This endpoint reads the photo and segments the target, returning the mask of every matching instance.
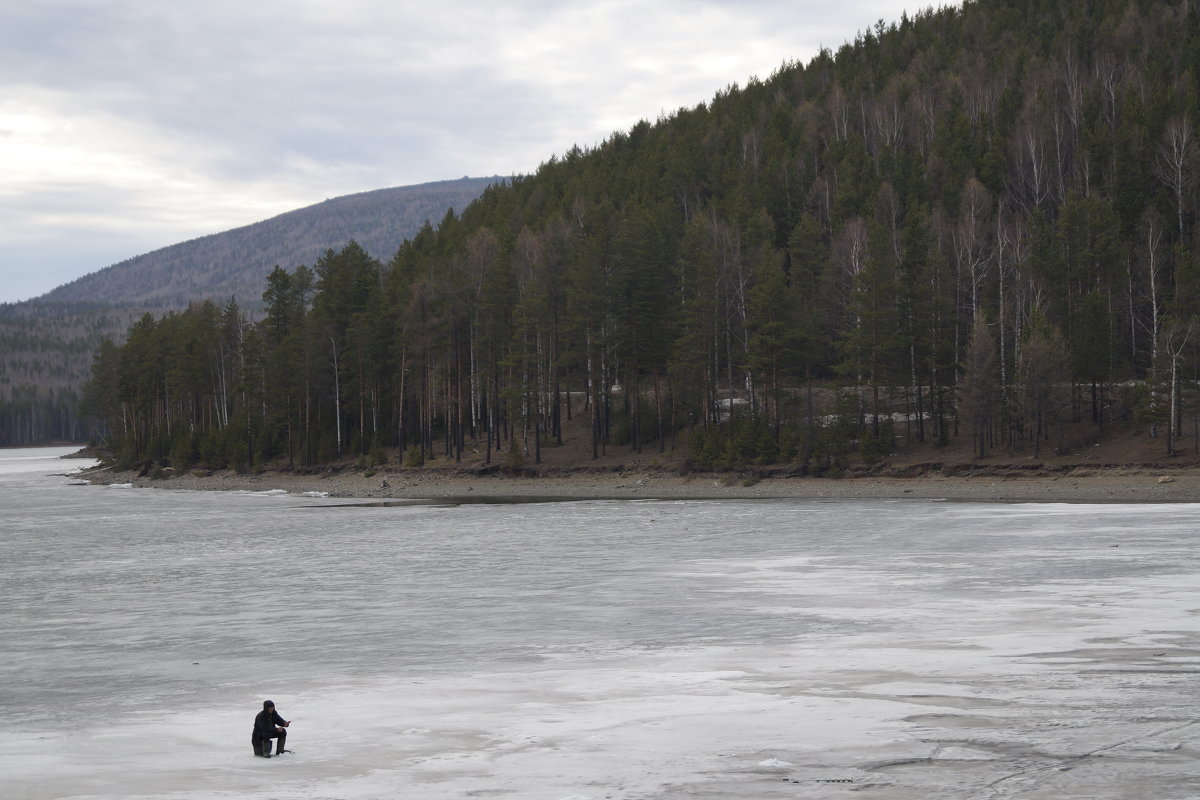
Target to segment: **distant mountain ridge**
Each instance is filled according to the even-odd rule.
[[[244,310],[259,305],[268,275],[276,264],[292,270],[301,263],[311,266],[326,249],[341,250],[352,238],[377,259],[390,260],[405,239],[414,237],[427,220],[436,227],[450,208],[459,214],[489,186],[504,178],[467,178],[370,191],[334,198],[245,226],[165,247],[93,272],[29,301],[0,304],[0,446],[56,441],[78,441],[84,437],[78,410],[81,387],[89,377],[93,355],[104,338],[122,343],[131,324],[147,310],[157,316],[186,308],[191,303],[213,298],[219,303],[235,297]]]
[[[489,186],[503,178],[467,178],[376,190],[334,198],[255,223],[173,245],[131,258],[69,282],[35,299],[30,304],[94,303],[164,309],[183,308],[195,300],[237,298],[241,305],[257,304],[265,287],[265,279],[276,264],[290,270],[301,264],[311,265],[328,248],[339,249],[353,238],[373,257],[386,260],[427,221],[436,226],[450,208],[459,213]]]

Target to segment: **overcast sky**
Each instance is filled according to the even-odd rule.
[[[808,61],[822,45],[835,49],[880,18],[889,22],[939,3],[872,0],[832,3],[813,0],[605,0],[417,3],[406,0],[210,0],[154,4],[139,0],[0,0],[0,303],[35,297],[69,280],[155,248],[246,224],[329,198],[360,191],[462,177],[529,173],[553,154],[600,142],[615,130],[711,99],[716,91],[754,75],[765,78],[786,61]]]

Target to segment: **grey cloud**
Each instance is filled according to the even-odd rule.
[[[589,5],[561,2],[422,4],[376,0],[345,0],[339,4],[274,0],[155,4],[125,0],[53,2],[21,3],[0,11],[0,93],[15,97],[31,87],[58,118],[119,118],[135,126],[152,168],[177,169],[186,184],[206,183],[192,197],[147,197],[136,204],[152,210],[111,221],[114,228],[164,230],[192,210],[197,219],[212,219],[221,197],[258,197],[253,213],[276,201],[296,207],[337,194],[452,177],[527,171],[574,144],[593,145],[617,128],[711,98],[713,93],[757,70],[762,77],[788,59],[808,58],[821,43],[834,48],[879,18],[896,19],[905,3],[883,0],[832,6],[826,3],[741,0],[644,4],[626,0],[600,0]],[[21,189],[26,219],[84,217],[87,213],[32,186]],[[108,208],[103,184],[79,193],[79,199]],[[49,231],[43,241],[53,250],[56,237]],[[23,251],[21,259],[49,258]],[[38,215],[40,203],[54,213]]]

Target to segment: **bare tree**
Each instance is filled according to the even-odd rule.
[[[1014,297],[1015,281],[1021,270],[1025,239],[1020,218],[1006,211],[1003,197],[999,203],[995,219],[995,261],[998,287],[997,298],[997,333],[999,354],[998,365],[1003,406],[1006,410],[1010,405],[1009,395],[1011,378],[1009,370],[1010,358],[1015,358],[1015,351],[1010,353],[1009,341],[1011,336],[1014,351],[1020,339],[1020,317]]]
[[[1052,194],[1050,175],[1050,152],[1045,140],[1045,122],[1032,109],[1028,109],[1017,124],[1013,136],[1011,166],[1007,177],[1009,193],[1027,214],[1043,204]]]
[[[1116,115],[1126,67],[1123,61],[1117,59],[1112,52],[1106,50],[1097,55],[1093,67],[1104,98],[1104,114],[1109,127],[1110,135],[1116,131]]]
[[[1192,125],[1187,116],[1178,116],[1169,121],[1166,127],[1154,166],[1155,175],[1173,192],[1177,213],[1179,241],[1184,241],[1184,221],[1185,195],[1189,195],[1195,181],[1194,167],[1195,161],[1195,146]]]
[[[840,84],[835,83],[831,90],[826,106],[829,112],[829,117],[833,139],[839,141],[844,140],[848,135],[850,104]]]
[[[876,99],[872,106],[872,114],[875,135],[882,146],[893,152],[897,151],[901,145],[906,115],[904,101],[910,89],[902,77],[894,77]]]
[[[1189,320],[1168,326],[1163,335],[1163,356],[1167,359],[1169,406],[1169,412],[1167,424],[1167,455],[1172,456],[1177,454],[1176,444],[1181,434],[1182,411],[1180,402],[1181,382],[1179,374],[1184,352],[1195,328],[1195,320]]]
[[[1145,248],[1142,254],[1145,262],[1147,286],[1150,301],[1148,329],[1150,334],[1152,353],[1159,352],[1161,321],[1164,308],[1164,301],[1159,291],[1163,266],[1159,255],[1159,251],[1163,236],[1163,230],[1157,215],[1148,211],[1143,217],[1141,228],[1141,235]]]
[[[966,284],[972,320],[978,314],[980,290],[989,270],[995,245],[991,238],[992,224],[991,220],[992,198],[984,186],[972,176],[965,186],[961,201],[959,218],[952,232],[953,251],[960,278]]]
[[[856,217],[846,222],[834,241],[834,256],[842,271],[844,279],[848,284],[863,268],[866,255],[868,236],[868,228],[865,222],[860,218]]]

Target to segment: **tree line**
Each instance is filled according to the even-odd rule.
[[[102,340],[120,335],[141,315],[140,311],[104,307],[88,304],[59,303],[23,304],[0,304],[0,446],[26,446],[57,442],[81,442],[89,437],[89,422],[81,412],[80,397],[82,388],[89,378],[95,350]]]
[[[84,400],[124,460],[245,467],[258,463],[312,464],[351,457],[377,462],[396,449],[412,464],[478,452],[487,463],[537,463],[543,448],[562,444],[566,420],[578,420],[594,457],[614,447],[667,450],[685,443],[692,463],[706,468],[789,461],[810,474],[837,468],[849,457],[880,458],[902,441],[944,443],[967,436],[977,455],[1067,446],[1116,424],[1141,426],[1173,454],[1196,432],[1200,294],[1196,201],[1200,11],[1187,2],[1026,0],[970,3],[875,25],[839,49],[720,92],[710,101],[616,133],[598,146],[552,157],[533,174],[493,186],[464,211],[427,225],[384,262],[353,242],[307,266],[272,271],[254,323],[234,300],[138,321],[123,346],[102,346]]]

